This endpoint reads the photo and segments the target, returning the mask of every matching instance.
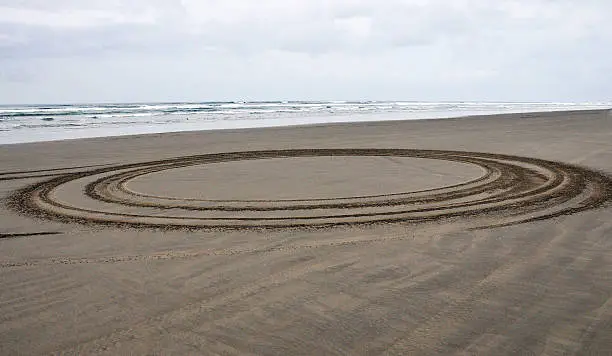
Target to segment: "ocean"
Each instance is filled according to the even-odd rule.
[[[612,108],[612,103],[514,103],[492,102],[421,102],[399,101],[288,101],[246,102],[156,103],[95,104],[0,106],[0,144],[6,144],[79,138],[199,130],[210,130],[298,125],[327,123],[460,117],[472,115],[550,111],[598,109]]]

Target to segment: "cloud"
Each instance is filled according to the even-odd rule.
[[[498,0],[388,0],[383,2],[371,0],[264,0],[256,2],[247,0],[24,0],[20,1],[0,0],[0,62],[5,74],[0,79],[0,97],[15,101],[31,100],[58,101],[101,100],[230,99],[238,97],[273,99],[282,94],[291,99],[326,98],[350,98],[437,100],[459,99],[464,100],[574,100],[603,99],[611,89],[608,59],[612,46],[612,24],[605,15],[612,12],[612,3],[604,0]],[[23,77],[6,73],[19,67],[28,74],[17,91],[6,78]],[[21,93],[26,81],[32,86],[54,86],[54,90],[30,90],[28,95]],[[89,92],[70,88],[88,86]]]
[[[63,28],[85,28],[105,26],[111,26],[119,24],[139,23],[148,24],[154,24],[156,20],[154,13],[134,14],[126,14],[115,12],[95,10],[72,10],[46,11],[35,9],[4,7],[0,7],[0,23],[33,26],[40,27]]]

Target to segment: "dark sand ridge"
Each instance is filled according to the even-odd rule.
[[[483,353],[606,354],[612,351],[612,227],[609,204],[612,193],[612,118],[607,110],[422,121],[368,123],[119,137],[0,146],[0,191],[6,203],[1,219],[0,294],[0,354],[64,351],[69,353],[352,354],[396,354]]]

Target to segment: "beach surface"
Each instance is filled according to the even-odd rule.
[[[612,111],[592,111],[515,114],[436,120],[394,121],[158,134],[44,142],[0,146],[0,354],[89,354],[358,355],[519,354],[612,355]]]

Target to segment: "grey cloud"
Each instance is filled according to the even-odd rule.
[[[612,88],[604,71],[610,69],[607,59],[612,55],[612,23],[606,17],[612,10],[612,3],[604,0],[454,0],[338,0],[334,1],[316,0],[148,0],[0,0],[0,8],[22,9],[41,18],[40,24],[18,16],[8,19],[0,17],[0,63],[5,69],[0,81],[0,97],[21,100],[7,78],[19,78],[17,67],[25,68],[29,82],[55,86],[54,100],[69,100],[72,95],[85,95],[72,87],[92,83],[97,86],[88,93],[92,98],[126,100],[141,92],[144,100],[162,100],[171,96],[199,98],[206,97],[230,99],[243,96],[275,99],[281,92],[292,98],[314,98],[318,95],[345,98],[367,97],[377,99],[410,97],[416,99],[462,99],[535,100],[604,98]],[[568,88],[559,88],[565,78],[572,81]],[[31,90],[37,95],[48,96],[50,91]]]
[[[523,36],[531,30],[545,32],[551,37],[556,33],[568,34],[596,32],[592,23],[572,23],[566,16],[573,15],[573,7],[562,1],[553,2],[544,0],[487,2],[483,1],[409,1],[391,0],[380,4],[374,1],[338,1],[332,6],[324,2],[286,1],[266,1],[259,3],[244,1],[170,1],[161,6],[159,2],[133,1],[53,1],[55,8],[50,10],[49,2],[33,1],[22,1],[22,8],[30,8],[70,17],[70,11],[102,11],[110,19],[113,15],[125,17],[129,14],[136,16],[149,12],[157,17],[153,23],[133,24],[100,20],[93,28],[44,29],[23,31],[25,25],[13,24],[13,32],[27,33],[27,43],[22,43],[20,48],[29,45],[39,47],[47,43],[63,42],[65,47],[74,46],[73,54],[81,48],[87,52],[116,48],[139,51],[148,46],[155,47],[174,41],[184,42],[184,47],[208,46],[243,51],[263,51],[273,49],[318,53],[322,51],[365,50],[377,50],[399,46],[425,45],[440,42],[462,41],[461,45],[466,45],[466,39],[478,40],[482,37],[495,37],[498,41],[515,42],[532,40]],[[345,24],[360,21],[371,24],[365,29],[351,28]],[[592,0],[590,4],[577,6],[584,12],[589,9],[601,11]],[[519,15],[521,10],[527,18],[540,15],[546,18],[529,21]],[[96,42],[99,46],[83,46],[84,42]],[[75,12],[73,16],[87,16],[86,13]],[[298,10],[290,10],[293,5]]]

